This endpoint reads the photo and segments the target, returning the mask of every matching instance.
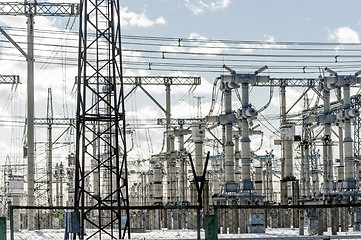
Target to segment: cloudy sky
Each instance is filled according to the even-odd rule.
[[[359,12],[361,5],[359,0],[338,1],[334,0],[305,0],[301,1],[261,0],[178,0],[174,1],[168,0],[123,0],[121,14],[123,40],[124,70],[125,75],[161,76],[200,76],[203,84],[194,90],[189,87],[172,86],[173,117],[197,117],[197,104],[196,97],[202,97],[202,117],[208,113],[211,105],[213,84],[216,77],[224,74],[223,63],[239,72],[249,73],[265,65],[269,66],[268,74],[272,77],[306,77],[317,78],[325,66],[330,67],[338,71],[351,74],[359,70],[357,61],[361,60],[357,52],[360,46],[361,18]],[[74,117],[75,100],[72,92],[76,70],[76,62],[78,21],[73,18],[61,18],[36,16],[35,21],[35,48],[36,62],[35,66],[36,118],[46,118],[47,89],[52,87],[55,117]],[[17,50],[0,34],[0,74],[13,74],[20,75],[22,84],[15,91],[9,86],[0,86],[1,131],[4,137],[0,141],[1,162],[8,156],[21,162],[22,143],[24,138],[23,122],[26,112],[26,62]],[[127,98],[127,110],[130,123],[143,122],[145,118],[149,123],[165,114],[139,90]],[[159,152],[162,141],[160,131],[147,127],[139,127],[134,135],[134,147],[132,151],[134,158],[143,158],[150,154]],[[22,16],[0,16],[0,24],[21,47],[26,51],[26,18]],[[258,110],[269,101],[269,89],[258,90],[254,88],[250,99]],[[46,129],[38,127],[36,132],[37,152],[45,151],[41,142],[46,142]],[[164,87],[147,87],[148,91],[162,104],[164,104]],[[279,107],[278,89],[275,90],[269,112],[277,114]],[[290,106],[297,98],[302,90],[290,89],[288,97]],[[262,129],[269,134],[271,140],[274,129],[269,125]],[[254,149],[260,144],[260,137],[254,137]],[[73,150],[68,146],[62,146],[62,153]],[[234,106],[235,110],[241,106],[234,96]],[[64,155],[58,154],[55,161],[62,161]],[[8,119],[19,121],[21,124],[10,124]],[[302,110],[302,104],[297,104],[296,110]],[[270,140],[265,148],[272,148]],[[55,134],[61,134],[64,129],[59,129]],[[278,119],[270,123],[276,126]],[[44,152],[38,159],[46,157]],[[218,95],[217,104],[221,101]]]
[[[233,1],[229,0],[205,0],[201,1],[195,0],[187,0],[167,1],[163,0],[153,1],[129,1],[122,1],[123,9],[123,33],[128,34],[134,34],[156,36],[179,37],[188,37],[195,34],[211,39],[260,40],[273,38],[277,41],[316,41],[325,42],[329,41],[352,42],[359,42],[360,21],[357,10],[360,4],[357,0],[352,0],[343,2],[332,0],[323,0],[315,2],[310,0],[302,1],[290,1],[274,0],[270,1],[258,0]]]

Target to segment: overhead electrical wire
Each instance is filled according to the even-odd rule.
[[[352,73],[360,70],[359,59],[361,59],[361,43],[300,42],[246,41],[242,40],[187,38],[152,36],[122,35],[122,48],[124,60],[124,68],[130,70],[146,70],[156,73],[162,72],[211,73],[221,74],[220,68],[225,62],[239,72],[253,71],[263,65],[269,66],[269,74],[312,74],[316,76],[325,66],[337,69],[337,73]],[[46,67],[53,64],[72,66],[77,66],[78,33],[74,31],[68,31],[66,40],[53,44],[54,39],[63,39],[65,31],[35,29],[35,54],[36,62]],[[26,28],[2,27],[7,31],[11,31],[11,36],[21,39],[16,42],[21,46],[26,44]],[[258,119],[261,125],[275,134],[279,135],[278,129],[269,121],[273,118],[258,113],[262,119]],[[8,61],[25,62],[24,57],[19,52],[9,55],[0,54],[0,60]],[[218,78],[213,84],[212,99],[209,115],[214,113],[219,91],[217,87]],[[13,48],[6,39],[0,39],[0,53],[8,50]],[[260,108],[259,113],[268,107],[273,95],[273,88],[271,88],[269,100],[266,105]],[[143,124],[134,119],[135,121],[131,128],[141,128]],[[88,53],[90,62],[95,53],[90,49]],[[107,50],[104,46],[99,46],[99,51]],[[186,94],[174,105],[176,106],[184,99]],[[223,108],[222,98],[218,107]],[[193,93],[194,89],[190,89],[187,94]],[[63,56],[67,56],[65,64]],[[280,118],[276,115],[275,120]],[[262,123],[265,120],[267,124]]]
[[[232,67],[244,71],[249,71],[266,63],[272,69],[271,73],[300,74],[306,73],[315,74],[317,68],[330,67],[337,68],[338,72],[352,72],[356,69],[359,69],[358,60],[361,56],[361,43],[302,42],[245,41],[240,40],[164,37],[122,35],[122,42],[126,69],[133,70],[144,70],[166,72],[174,71],[219,73],[218,69],[222,62],[233,63]],[[37,55],[37,63],[46,63],[45,58],[49,58],[48,52],[54,50],[54,45],[50,42],[57,36],[63,35],[65,31],[52,31],[35,29],[35,37],[38,41],[35,47]],[[57,43],[58,50],[67,53],[69,65],[77,65],[77,57],[74,50],[77,49],[77,31],[70,31],[68,39],[70,44]],[[24,39],[19,44],[25,44],[26,34],[25,28],[4,27],[5,30],[10,31],[14,36]],[[20,53],[10,56],[2,56],[1,60],[18,61],[23,61],[23,57]],[[61,57],[53,56],[51,64],[59,64]],[[0,49],[12,48],[4,45]],[[1,44],[7,41],[0,39]],[[248,64],[239,64],[246,61]]]
[[[306,41],[301,42],[299,41],[281,41],[277,42],[265,40],[240,40],[218,39],[194,38],[180,38],[176,37],[154,36],[134,35],[130,35],[122,34],[122,39],[136,40],[153,41],[163,42],[184,43],[215,43],[238,44],[261,44],[270,45],[293,46],[360,46],[361,48],[361,43],[350,43],[328,42]],[[64,31],[51,29],[52,30],[44,29],[40,29],[34,28],[35,32],[38,33],[48,34],[49,35],[54,36],[54,34],[62,35]],[[25,28],[16,27],[2,26],[3,29],[8,30],[21,32],[25,35],[27,29]],[[76,37],[78,36],[78,32],[74,30],[73,32]],[[94,35],[96,34],[88,33],[90,35]],[[182,43],[180,46],[184,46]]]

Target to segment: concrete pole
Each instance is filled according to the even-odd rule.
[[[205,135],[205,126],[201,123],[194,123],[192,126],[192,139],[195,144],[195,168],[197,176],[202,176],[203,172],[203,151],[204,153],[203,147],[203,143]]]
[[[259,166],[255,167],[255,182],[254,180],[255,184],[254,184],[255,186],[255,190],[258,194],[263,195],[263,181],[262,174],[263,170],[262,166]]]
[[[281,204],[288,204],[289,198],[294,197],[290,194],[291,190],[292,184],[287,184],[294,179],[293,174],[293,165],[292,144],[292,140],[289,139],[290,137],[288,132],[281,134],[281,146],[282,150],[281,163],[281,180],[280,184],[281,188]],[[280,97],[281,103],[280,107],[281,121],[281,129],[284,128],[284,131],[288,131],[290,126],[287,125],[286,114],[286,88],[284,84],[280,85]],[[281,216],[280,227],[288,227],[291,225],[292,217],[292,213],[281,212]]]
[[[344,180],[345,175],[344,166],[345,162],[343,148],[343,142],[344,138],[343,133],[343,128],[342,126],[338,126],[338,131],[339,143],[338,141],[339,147],[338,145],[339,154],[340,164],[337,169],[338,170],[338,174],[337,178],[339,185],[339,189],[341,192],[342,188],[342,185],[345,179]]]
[[[28,177],[27,192],[27,206],[35,206],[34,186],[35,188],[35,170],[34,141],[34,19],[32,14],[29,14],[27,21],[27,53],[28,57],[27,62],[27,104],[28,130],[27,134],[28,154],[28,166],[27,173]],[[28,212],[28,230],[31,231],[35,230],[35,222],[34,220],[35,216],[35,211],[30,209]]]
[[[162,168],[160,163],[161,159],[158,159],[159,163],[156,163],[153,168],[154,178],[154,205],[158,206],[163,205],[163,177]],[[154,223],[156,224],[153,224],[152,229],[161,229],[163,225],[164,217],[162,213],[162,209],[158,209],[160,210],[156,210],[150,213],[155,215],[153,215]]]
[[[59,171],[60,175],[59,176],[59,183],[60,187],[59,192],[60,193],[59,198],[59,205],[57,206],[63,206],[63,180],[64,172],[64,168],[62,163],[60,163],[59,167]]]
[[[328,194],[332,191],[333,171],[332,149],[331,130],[331,122],[327,121],[325,121],[324,126],[323,147],[323,159],[324,175],[323,173],[324,181],[324,194]],[[330,91],[326,89],[323,90],[324,108],[324,115],[327,119],[327,116],[331,114],[330,105]]]
[[[162,169],[160,165],[161,164],[156,164],[153,169],[154,175],[154,204],[157,205],[162,205],[163,203],[163,180]]]
[[[284,85],[282,84],[280,87],[280,110],[281,124],[281,128],[286,121],[286,90]],[[284,139],[281,139],[281,180],[282,180],[286,177],[285,170],[285,160],[286,162],[285,155],[285,141]],[[282,186],[281,188],[281,196],[282,194]],[[282,136],[280,137],[282,138]]]
[[[287,180],[294,179],[293,170],[293,159],[292,146],[293,140],[291,139],[282,139],[282,146],[283,144],[282,153],[282,157],[284,161],[284,169],[283,174],[282,176],[284,180]],[[281,100],[281,126],[287,123],[286,116],[286,87],[282,85],[280,88]]]
[[[170,138],[169,140],[170,134],[170,130],[171,112],[171,97],[170,93],[171,91],[170,87],[170,83],[167,83],[166,86],[166,106],[165,110],[166,110],[165,116],[166,118],[166,149],[167,155],[170,154]]]
[[[169,140],[168,138],[169,144],[169,158],[167,162],[167,197],[168,203],[172,203],[175,204],[177,200],[176,199],[176,191],[177,187],[176,184],[177,180],[176,171],[176,166],[175,147],[175,141],[174,134],[170,135],[169,136]]]
[[[239,138],[240,133],[240,129],[239,129],[235,132],[234,133],[234,139],[235,155],[235,173],[239,175],[240,173],[240,163],[239,165],[240,159],[240,136]]]
[[[59,206],[59,200],[60,196],[59,189],[59,179],[60,175],[59,170],[59,166],[57,162],[55,166],[55,171],[54,175],[56,183],[56,206]]]
[[[225,126],[225,141],[226,139],[225,146],[225,183],[232,183],[235,181],[234,168],[234,147],[232,129],[233,124],[232,122],[228,122]],[[225,87],[224,92],[224,101],[225,115],[232,114],[232,101],[231,90]]]
[[[357,188],[356,187],[356,185],[354,173],[354,165],[353,146],[353,142],[351,128],[351,119],[349,115],[350,114],[344,114],[346,115],[344,121],[344,143],[345,165],[345,178],[346,184],[345,188],[348,190]],[[350,99],[351,101],[350,92],[350,86],[349,84],[345,84],[344,88],[343,86],[344,92],[344,110],[351,110],[351,104]]]
[[[343,185],[345,175],[344,170],[344,166],[345,162],[344,159],[343,138],[343,126],[341,121],[341,124],[338,125],[338,146],[339,158],[340,162],[338,167],[337,170],[337,177],[338,187],[339,191],[342,191],[342,183]],[[342,99],[342,88],[338,87],[337,90],[337,99]]]
[[[242,164],[241,173],[241,191],[250,191],[254,189],[254,187],[251,178],[251,170],[250,165],[252,160],[251,158],[250,143],[251,141],[249,137],[249,123],[246,115],[246,111],[250,109],[249,100],[249,84],[247,83],[242,83],[242,117],[241,121],[242,125],[241,150],[241,166]]]
[[[172,159],[172,154],[174,150],[174,137],[172,133],[171,132],[170,126],[171,118],[171,90],[170,86],[171,86],[169,82],[168,81],[165,85],[166,87],[165,92],[166,90],[166,103],[165,101],[166,106],[165,110],[166,110],[166,159],[167,187],[167,194],[168,202],[174,201],[173,200],[171,195],[172,193],[172,180],[171,182],[172,174],[172,169],[174,164],[172,162],[176,159]]]
[[[311,162],[310,155],[310,145],[308,141],[304,146],[304,152],[305,160],[304,164],[305,180],[305,193],[306,197],[310,197],[311,196],[310,175],[310,160]]]
[[[14,209],[14,220],[13,218],[14,224],[14,230],[20,230],[21,222],[21,218],[20,209]],[[16,194],[12,196],[12,205],[15,206],[21,206],[21,196]]]
[[[180,125],[179,132],[180,133],[178,138],[180,157],[180,176],[179,183],[180,187],[179,189],[180,201],[181,203],[185,203],[187,198],[186,195],[187,195],[186,192],[187,186],[186,188],[187,180],[186,176],[187,172],[187,168],[185,152],[184,143],[184,132],[183,125]]]
[[[147,189],[148,195],[145,197],[147,197],[147,201],[146,204],[153,204],[154,202],[154,191],[155,193],[154,184],[154,170],[153,173],[151,171],[149,172],[148,173],[148,185]],[[151,169],[155,170],[154,169],[154,167],[155,166],[151,165]]]
[[[273,175],[272,162],[273,158],[269,158],[266,160],[266,164],[267,182],[267,192],[268,192],[266,196],[268,201],[271,202],[273,202],[273,193],[274,195],[273,186]]]
[[[307,162],[307,157],[305,155],[305,145],[307,144],[305,140],[303,140],[303,142],[301,144],[301,161],[300,178],[300,194],[302,198],[305,197],[306,197],[306,185],[305,170],[306,172],[305,165],[306,160]],[[303,127],[305,127],[304,125]]]
[[[203,172],[203,143],[205,135],[205,127],[203,123],[199,122],[196,122],[192,124],[192,141],[194,142],[195,146],[195,155],[194,160],[195,170],[197,177],[198,177],[202,176]],[[197,189],[194,180],[191,185],[191,202],[195,204],[198,200],[198,194],[196,189]]]

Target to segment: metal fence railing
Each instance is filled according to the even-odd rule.
[[[257,206],[251,205],[240,205],[214,206],[212,215],[217,222],[213,225],[217,227],[217,236],[213,235],[212,239],[275,239],[361,239],[361,204],[330,204],[325,205],[296,205],[292,206],[270,205],[261,205]]]
[[[141,239],[145,240],[156,239],[205,239],[209,240],[218,239],[261,239],[266,240],[275,239],[361,239],[361,204],[301,205],[243,205],[238,202],[231,205],[211,205],[207,211],[203,211],[197,206],[182,205],[176,206],[172,205],[154,206],[131,206],[130,211],[129,225],[132,239]],[[68,213],[75,209],[64,207],[35,207],[11,206],[6,220],[7,230],[5,237],[0,233],[0,240],[7,239],[50,239],[54,240],[67,239],[66,226]],[[27,213],[28,209],[35,210],[34,231],[28,231],[27,220]],[[89,239],[108,239],[108,236],[91,235],[95,228],[89,225],[84,226],[86,237],[94,236]],[[0,223],[0,232],[4,224]]]

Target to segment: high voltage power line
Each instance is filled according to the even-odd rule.
[[[251,71],[262,65],[268,65],[272,73],[298,74],[309,73],[319,73],[325,66],[335,68],[339,72],[353,72],[359,70],[359,64],[361,57],[361,43],[302,42],[246,41],[242,40],[181,38],[171,37],[124,35],[122,37],[124,64],[125,69],[138,70],[163,71],[210,72],[220,72],[223,64],[226,63],[239,71]],[[65,64],[77,66],[77,60],[78,36],[77,32],[46,30],[36,29],[35,34],[36,43],[35,50],[37,63],[56,64],[64,64],[63,56],[54,54],[56,52],[67,55]],[[2,27],[11,33],[13,37],[24,38],[17,42],[21,44],[26,44],[26,28]],[[0,55],[0,59],[10,61],[23,61],[22,55],[15,53],[10,56]],[[68,33],[67,40],[52,45],[51,40],[64,35],[64,33]],[[14,47],[5,44],[6,40],[0,39],[1,49],[7,50]],[[48,51],[54,52],[50,61]]]

